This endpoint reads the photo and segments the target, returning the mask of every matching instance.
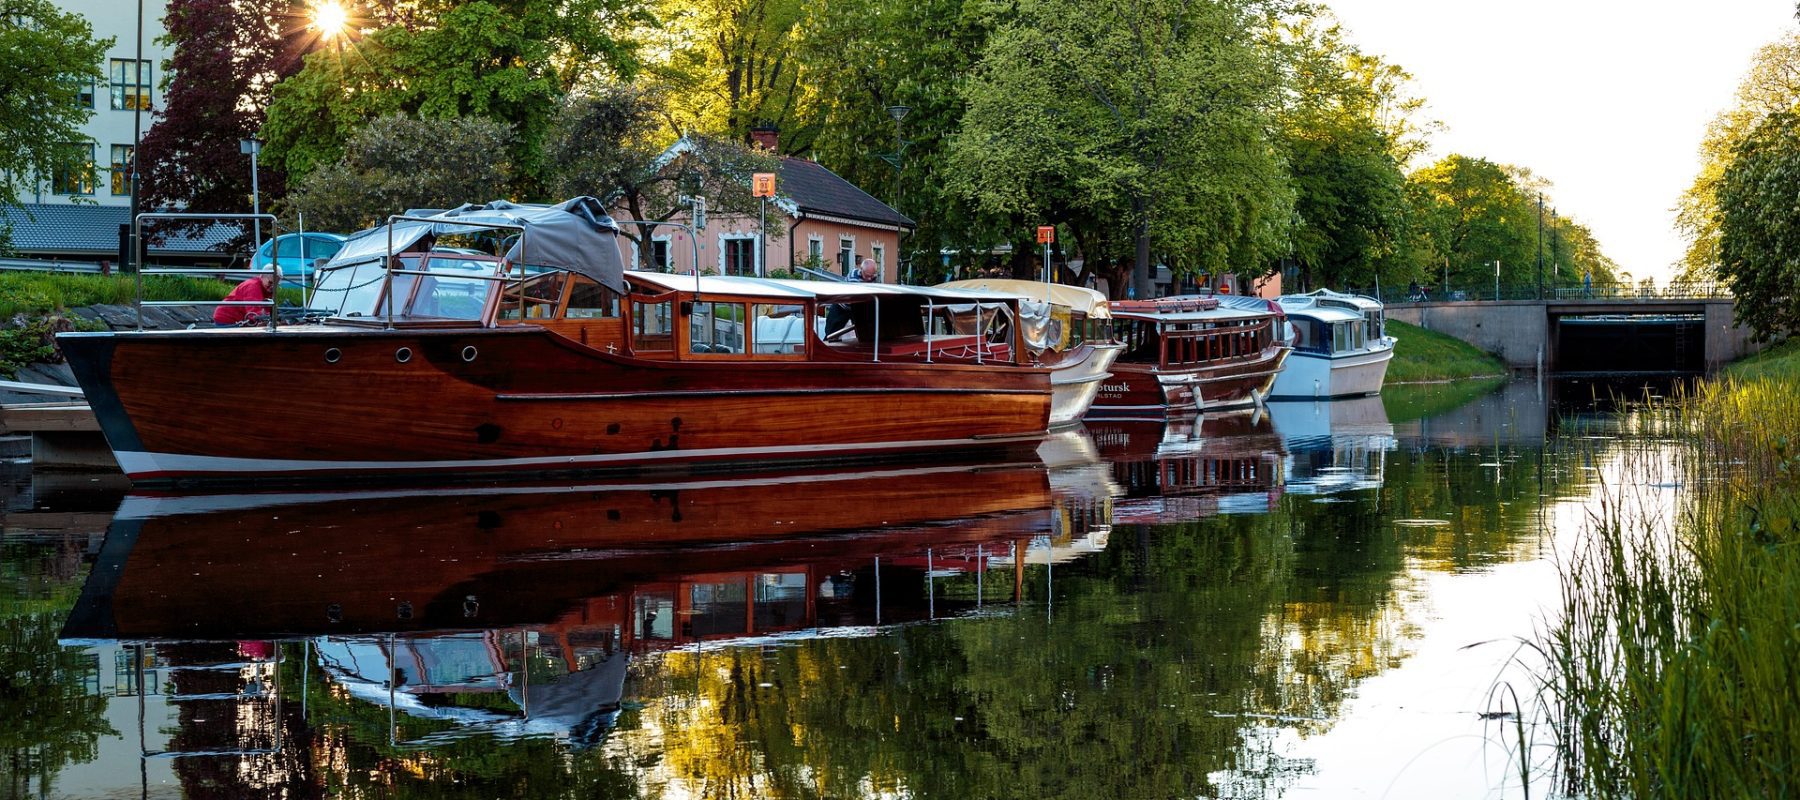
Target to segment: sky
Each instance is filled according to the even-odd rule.
[[[1445,125],[1431,138],[1432,150],[1415,168],[1452,152],[1525,167],[1552,183],[1546,203],[1593,231],[1604,252],[1636,278],[1651,276],[1665,283],[1686,246],[1673,224],[1673,207],[1698,170],[1698,148],[1708,123],[1729,104],[1757,49],[1795,27],[1795,0],[1640,0],[1513,0],[1502,5],[1461,0],[1326,0],[1359,48],[1407,70],[1415,77],[1414,93],[1429,103],[1424,115]]]

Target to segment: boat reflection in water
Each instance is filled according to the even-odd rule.
[[[767,644],[794,638],[871,635],[879,627],[970,613],[986,605],[1020,600],[1027,566],[1104,546],[1114,490],[1085,437],[1076,432],[1051,439],[1044,462],[876,470],[845,474],[802,472],[681,483],[478,487],[303,494],[131,495],[122,503],[63,635],[65,643],[120,648],[140,671],[213,676],[199,693],[193,680],[168,679],[168,695],[181,710],[171,746],[144,754],[172,754],[203,740],[202,754],[252,755],[277,749],[282,736],[238,730],[252,716],[272,724],[284,714],[192,713],[198,703],[295,702],[278,684],[275,660],[304,656],[305,669],[324,668],[335,691],[403,717],[448,721],[418,732],[395,720],[387,727],[393,744],[422,745],[479,734],[503,737],[554,736],[582,746],[603,738],[625,700],[633,660],[662,650]],[[939,582],[965,578],[955,597],[941,596]],[[268,745],[253,753],[224,744],[253,740]]]
[[[1284,490],[1282,442],[1265,414],[1245,411],[1162,421],[1089,422],[1087,426],[1101,455],[1111,464],[1114,479],[1124,487],[1125,497],[1116,504],[1115,521],[1147,524],[1180,522],[1222,513],[1266,513],[1276,506]]]
[[[1276,401],[1266,406],[1287,450],[1286,484],[1288,492],[1304,495],[1329,495],[1345,491],[1378,488],[1383,484],[1387,454],[1398,446],[1394,430],[1379,395],[1323,401]]]

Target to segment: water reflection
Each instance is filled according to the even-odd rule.
[[[1530,439],[1526,416],[1549,417],[1530,385],[1416,416],[1392,410],[1452,404],[1392,390],[1386,400],[1291,404],[1167,425],[1116,423],[1057,438],[1034,461],[637,484],[478,487],[318,494],[130,495],[107,517],[35,506],[9,516],[0,610],[15,638],[3,656],[40,665],[31,702],[0,694],[0,717],[37,714],[29,795],[337,796],[1274,797],[1306,788],[1377,793],[1400,771],[1428,770],[1441,794],[1479,793],[1493,786],[1468,759],[1414,759],[1433,742],[1478,735],[1483,666],[1446,678],[1441,654],[1508,635],[1487,617],[1445,608],[1471,581],[1534,610],[1543,600],[1505,577],[1521,565],[1542,565],[1544,505],[1589,492],[1595,449]],[[1398,719],[1414,736],[1392,752],[1372,752],[1371,720]],[[1410,691],[1456,686],[1452,700],[1396,718]]]

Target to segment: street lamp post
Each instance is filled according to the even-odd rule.
[[[901,105],[893,105],[885,109],[894,121],[896,134],[896,149],[891,163],[896,170],[893,208],[898,214],[901,198],[903,174],[903,158],[907,143],[903,138],[901,126],[902,121],[911,110],[909,106]],[[895,257],[907,263],[906,283],[912,283],[911,262],[903,257],[900,245],[901,231],[902,226],[896,223],[896,238]]]
[[[260,200],[258,178],[258,156],[263,142],[253,136],[240,141],[240,152],[249,155],[251,159],[252,193],[252,214],[260,214]],[[254,258],[260,251],[261,242],[260,237],[260,219],[255,219],[253,223],[253,230],[254,248],[252,258],[252,266],[254,266]],[[272,258],[272,264],[279,262]]]

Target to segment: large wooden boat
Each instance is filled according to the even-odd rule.
[[[977,278],[939,284],[940,288],[987,291],[1030,300],[1021,306],[1022,322],[1028,348],[1042,365],[1052,368],[1052,428],[1077,424],[1095,401],[1105,379],[1111,377],[1110,368],[1125,346],[1113,337],[1110,309],[1105,294],[1084,287],[1004,278]]]
[[[958,450],[1031,449],[1049,426],[1051,371],[1024,357],[1016,301],[981,293],[900,286],[626,272],[619,259],[615,225],[589,201],[523,208],[499,203],[391,225],[354,237],[320,271],[314,304],[330,307],[322,321],[276,328],[65,334],[58,337],[122,469],[134,481],[294,479],[431,472],[473,473],[722,468],[785,462],[841,461]],[[430,251],[439,238],[494,227],[523,229],[505,258]],[[850,320],[848,332],[827,341],[820,324],[833,304]]]
[[[1277,329],[1282,317],[1279,307],[1267,302],[1263,309],[1222,307],[1217,298],[1186,296],[1137,301],[1115,301],[1110,305],[1118,337],[1127,347],[1113,367],[1113,377],[1104,382],[1089,414],[1090,419],[1176,415],[1245,407],[1262,402],[1289,352]]]
[[[1318,399],[1379,394],[1383,385],[1386,369],[1393,356],[1396,338],[1385,334],[1384,306],[1373,298],[1321,289],[1307,294],[1283,295],[1277,301],[1286,314],[1292,337],[1292,351],[1272,390],[1272,397]]]

